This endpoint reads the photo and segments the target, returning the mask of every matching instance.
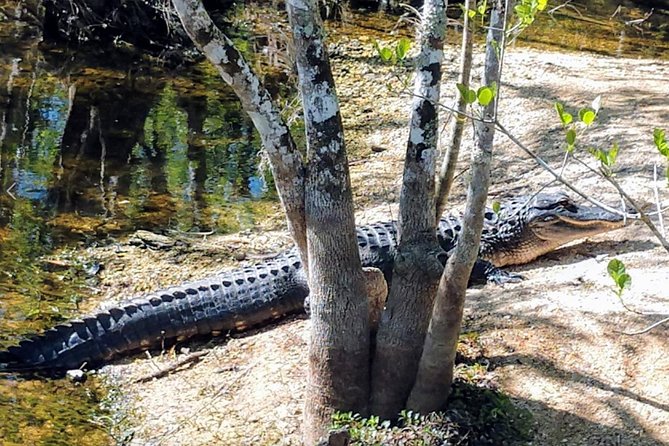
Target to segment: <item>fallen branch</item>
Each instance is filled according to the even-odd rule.
[[[161,369],[148,375],[138,379],[133,382],[136,383],[142,383],[150,381],[154,379],[161,378],[169,374],[179,368],[185,365],[198,361],[209,353],[209,351],[201,351],[192,354],[163,369]]]
[[[669,317],[665,317],[665,318],[641,330],[634,332],[620,332],[623,334],[631,336],[644,334],[649,332],[655,328],[665,323],[669,322]]]
[[[646,21],[651,17],[654,12],[654,8],[650,8],[652,9],[647,13],[642,18],[630,20],[624,22],[625,25],[630,26],[638,25]]]

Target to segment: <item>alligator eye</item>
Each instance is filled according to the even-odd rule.
[[[573,202],[570,198],[566,198],[564,199],[559,201],[557,206],[558,208],[562,208],[570,212],[577,212],[578,208],[578,207],[575,202]]]

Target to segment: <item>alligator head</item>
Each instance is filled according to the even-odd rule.
[[[533,197],[517,199],[504,205],[496,215],[492,216],[488,213],[481,240],[481,256],[498,266],[526,263],[569,242],[623,227],[625,222],[622,216],[594,207],[576,204],[570,197],[563,193],[540,193]]]

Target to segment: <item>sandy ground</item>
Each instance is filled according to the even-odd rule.
[[[624,261],[633,279],[631,289],[624,294],[625,303],[643,313],[669,313],[669,257],[644,226],[637,224],[566,247],[530,264],[514,268],[528,278],[522,283],[500,287],[491,285],[468,292],[465,330],[479,332],[494,376],[503,391],[534,413],[535,445],[669,445],[669,350],[666,325],[641,336],[627,336],[621,332],[641,329],[662,317],[626,311],[615,295],[606,271],[607,261],[614,257]],[[142,357],[104,368],[104,373],[115,378],[123,392],[123,410],[127,413],[126,433],[134,433],[133,445],[299,445],[308,321],[300,318],[230,339],[186,344],[191,350],[206,350],[210,353],[200,361],[162,378],[140,384],[132,382],[184,357],[171,351],[147,360]],[[598,124],[586,135],[587,142],[607,149],[616,140],[622,148],[616,177],[640,202],[652,202],[652,164],[659,160],[652,142],[653,127],[669,128],[669,63],[519,49],[507,53],[501,108],[502,123],[521,140],[558,168],[562,157],[563,134],[553,110],[553,101],[560,100],[573,112],[601,94],[603,107]],[[408,116],[407,99],[387,93],[386,83],[393,82],[388,68],[374,64],[369,42],[349,42],[346,56],[333,57],[350,148],[358,155],[351,168],[360,222],[396,216],[396,201]],[[109,298],[120,297],[196,277],[235,263],[230,259],[240,254],[270,252],[288,244],[288,239],[263,232],[281,221],[279,210],[272,225],[239,235],[211,239],[212,250],[191,248],[155,252],[122,245],[124,260],[113,262],[116,255],[109,247],[93,253],[107,263],[100,290]],[[550,177],[498,134],[491,197],[501,197],[539,189]],[[584,190],[615,204],[614,191],[572,164],[566,169],[567,177]],[[456,63],[447,73],[444,90],[447,104],[453,96]],[[659,185],[665,203],[669,203],[667,186]],[[462,201],[461,183],[455,193],[456,204]],[[379,153],[371,151],[373,146],[388,149]]]

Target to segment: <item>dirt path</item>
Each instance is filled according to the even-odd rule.
[[[645,228],[636,224],[619,231],[567,247],[516,270],[528,277],[524,282],[502,288],[491,286],[469,292],[465,329],[480,333],[491,368],[502,390],[535,414],[535,445],[669,445],[669,349],[666,326],[643,336],[625,336],[619,332],[641,329],[660,317],[626,312],[613,293],[605,264],[615,256],[625,262],[634,282],[624,297],[628,304],[644,312],[669,313],[669,258]],[[166,377],[139,385],[131,382],[175,361],[173,355],[105,367],[105,373],[118,379],[134,432],[133,445],[243,445],[298,444],[308,320],[296,320],[224,342],[215,340],[198,347],[212,350],[202,362]],[[588,104],[597,95],[603,95],[603,109],[597,126],[588,134],[588,142],[608,148],[615,140],[622,146],[617,179],[641,201],[651,198],[652,163],[658,160],[652,144],[652,127],[669,128],[669,63],[582,55],[547,53],[523,49],[508,53],[501,112],[508,129],[556,166],[561,161],[563,136],[552,107],[557,99],[573,110]],[[406,136],[407,100],[387,94],[388,69],[374,65],[370,43],[349,42],[334,60],[350,148],[363,158],[353,163],[352,172],[360,222],[396,216],[394,205]],[[109,263],[102,288],[107,296],[125,295],[199,276],[230,263],[231,251],[210,252],[191,250],[179,255],[141,251],[128,246],[123,263]],[[498,136],[492,196],[499,197],[536,190],[550,177],[521,154],[504,137]],[[579,187],[615,203],[613,192],[572,165],[566,173]],[[260,250],[264,240],[272,251],[289,241],[263,234],[271,225],[237,237],[245,250]],[[450,70],[445,89],[447,99],[453,96],[455,72]],[[114,253],[99,251],[100,258],[114,259]],[[662,185],[663,200],[669,203],[669,191]],[[231,237],[212,240],[222,247]],[[456,201],[462,199],[462,188],[458,186]],[[374,154],[372,147],[388,149]]]

